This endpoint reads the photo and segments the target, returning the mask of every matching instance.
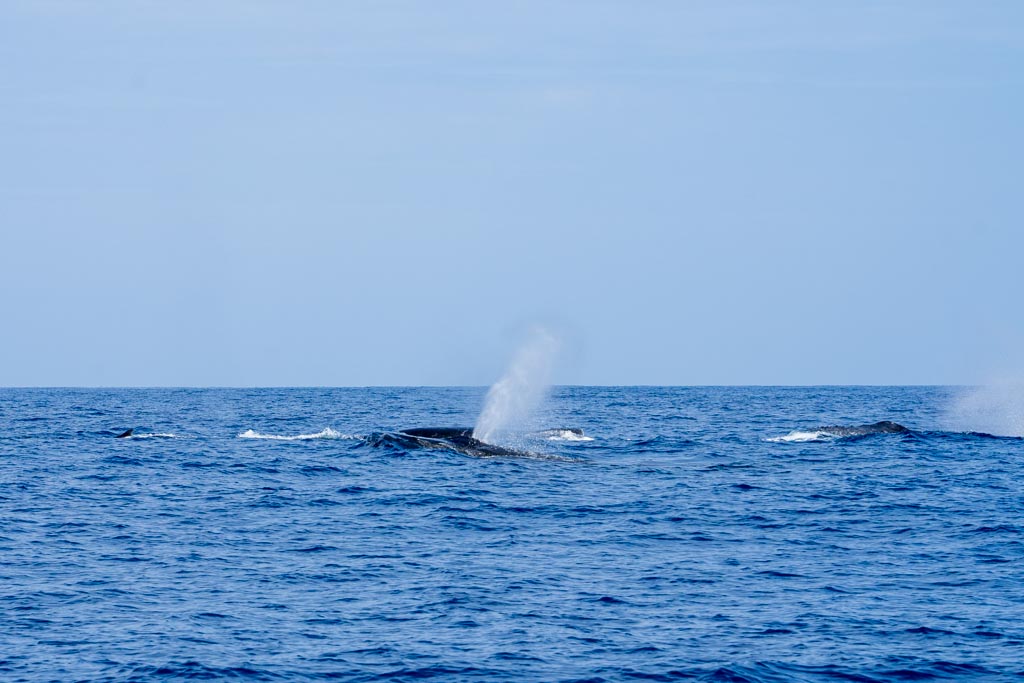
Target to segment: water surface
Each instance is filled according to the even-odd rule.
[[[559,388],[545,406],[539,423],[583,428],[593,440],[534,440],[528,449],[562,459],[474,458],[448,451],[372,447],[362,437],[409,426],[471,426],[483,401],[484,389],[0,390],[0,678],[11,681],[236,679],[241,680],[675,680],[790,681],[954,679],[1021,679],[1024,655],[1024,441],[941,430],[952,388],[820,388]],[[859,425],[883,420],[899,422],[911,431],[842,438],[779,439],[825,425]],[[132,426],[135,438],[112,438]]]

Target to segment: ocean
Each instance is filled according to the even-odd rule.
[[[950,410],[963,390],[949,387],[556,387],[542,405],[529,429],[499,455],[381,437],[411,427],[472,427],[484,403],[484,388],[194,389],[0,389],[0,681],[336,680],[341,681],[807,681],[1022,680],[1024,666],[1024,440],[950,428]]]

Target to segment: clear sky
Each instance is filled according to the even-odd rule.
[[[1024,2],[719,2],[141,2],[13,0],[0,4],[0,385],[258,385],[489,384],[498,376],[527,327],[540,321],[564,337],[555,382],[589,384],[972,383],[1021,366],[1024,328]]]

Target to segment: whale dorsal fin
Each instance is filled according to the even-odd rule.
[[[132,428],[118,435],[114,438],[124,438],[132,436],[133,432],[133,428]]]

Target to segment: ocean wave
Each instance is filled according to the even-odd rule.
[[[249,429],[237,435],[237,438],[246,439],[286,441],[299,441],[323,439],[342,440],[357,440],[362,437],[342,433],[328,427],[317,433],[290,435],[285,435],[265,434],[257,432],[253,429]]]
[[[6,648],[0,658],[0,680],[272,681],[335,679],[352,683],[412,683],[415,676],[480,683],[490,680],[723,681],[826,683],[1011,681],[1021,670],[1020,572],[1015,570],[1024,539],[1024,441],[940,430],[950,387],[660,388],[569,387],[552,391],[551,417],[510,436],[509,446],[581,458],[576,462],[548,462],[513,453],[475,457],[458,451],[482,393],[476,388],[0,390],[0,483],[5,591]],[[851,428],[889,417],[914,431],[798,443],[766,443],[796,430],[824,440],[828,424]],[[245,440],[240,432],[291,439],[330,427],[366,440]],[[595,442],[547,441],[538,430],[583,427]],[[115,441],[137,420],[139,434],[181,429],[179,438]],[[650,417],[690,409],[700,420],[671,422]],[[877,609],[879,585],[890,603],[921,609]],[[390,437],[374,449],[371,436],[391,427]],[[444,433],[452,444],[445,451],[430,448]],[[497,613],[503,637],[487,639]],[[87,603],[98,607],[81,620],[74,611]],[[428,637],[430,624],[446,628],[441,638]],[[439,422],[463,428],[422,429]]]

